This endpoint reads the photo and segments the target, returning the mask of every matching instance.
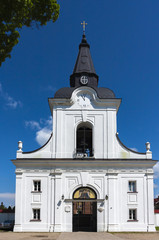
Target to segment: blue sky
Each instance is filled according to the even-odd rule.
[[[10,160],[16,158],[17,143],[19,140],[23,141],[23,151],[29,151],[34,150],[46,141],[49,136],[51,129],[51,115],[48,103],[48,97],[53,97],[56,90],[64,86],[69,86],[69,77],[72,73],[78,52],[78,46],[81,40],[82,34],[82,28],[80,24],[84,19],[88,24],[86,30],[86,36],[91,48],[91,53],[96,71],[99,76],[99,86],[107,87],[113,90],[118,98],[122,97],[122,102],[118,114],[118,123],[117,127],[121,141],[128,147],[136,149],[141,152],[146,152],[145,144],[148,140],[151,144],[151,148],[154,161],[159,159],[159,62],[159,0],[102,0],[98,1],[92,0],[58,0],[61,7],[59,18],[56,23],[50,23],[46,26],[38,29],[32,28],[23,28],[20,32],[20,36],[19,43],[12,52],[12,58],[5,61],[0,69],[0,147],[1,151],[0,164],[0,202],[3,200],[5,205],[14,205],[15,179],[15,168]],[[159,195],[159,163],[155,168],[155,196]]]

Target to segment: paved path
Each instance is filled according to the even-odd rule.
[[[108,233],[104,232],[100,233],[84,232],[63,233],[24,233],[4,232],[0,232],[0,240],[159,240],[159,232],[151,233]]]
[[[26,233],[22,233],[6,232],[0,232],[0,240],[56,240],[60,234],[61,233],[32,233],[28,232]]]
[[[121,238],[117,237],[116,236],[109,233],[100,233],[92,232],[94,233],[90,232],[75,232],[71,233],[61,233],[59,237],[58,236],[57,240],[122,240]]]

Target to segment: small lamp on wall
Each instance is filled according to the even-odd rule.
[[[107,196],[106,194],[105,199],[108,200],[108,195]]]
[[[64,200],[64,194],[62,194],[61,199]]]

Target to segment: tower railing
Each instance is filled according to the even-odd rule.
[[[74,157],[77,158],[89,158],[94,156],[94,149],[92,148],[85,148],[87,149],[81,148],[76,148],[74,152]]]

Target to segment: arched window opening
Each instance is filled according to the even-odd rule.
[[[89,126],[85,125],[81,125],[77,128],[76,141],[76,152],[80,157],[80,155],[84,157],[91,157],[93,156],[92,139],[92,128],[89,124]]]
[[[78,200],[78,199],[81,200],[92,200],[97,198],[97,196],[94,190],[91,189],[87,187],[81,187],[83,188],[78,188],[73,194],[73,199]]]

